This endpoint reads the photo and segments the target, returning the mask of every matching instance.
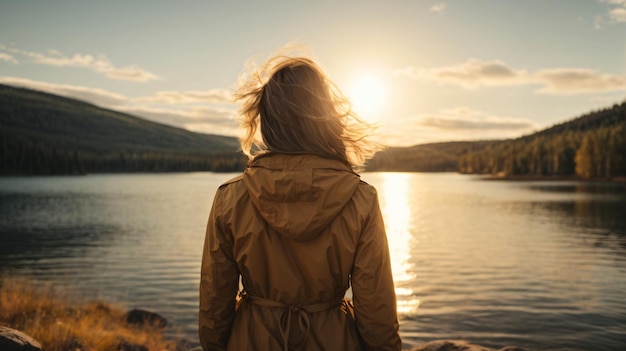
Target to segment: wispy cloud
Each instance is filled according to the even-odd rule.
[[[234,136],[237,132],[238,124],[235,120],[236,112],[235,110],[211,107],[194,107],[186,109],[172,109],[158,108],[147,106],[129,106],[127,107],[121,107],[120,110],[125,112],[157,122],[176,126],[190,130],[204,133],[230,135]]]
[[[138,98],[137,100],[141,102],[148,103],[177,104],[202,103],[206,103],[225,104],[232,103],[232,95],[230,91],[226,89],[210,89],[212,90],[200,91],[186,91],[182,92],[174,91],[165,91],[157,92],[154,96]]]
[[[482,87],[531,85],[541,85],[537,93],[566,95],[573,94],[582,94],[626,90],[626,75],[612,75],[587,69],[575,68],[563,68],[545,69],[532,72],[522,69],[513,68],[500,61],[484,61],[472,58],[460,64],[436,68],[419,68],[411,66],[394,71],[396,75],[406,76],[415,79],[430,81],[442,84],[450,84],[459,86],[466,89],[476,89]]]
[[[431,6],[430,9],[431,12],[435,12],[439,13],[444,11],[446,7],[446,3],[441,2],[443,3],[438,3]]]
[[[391,120],[382,125],[380,131],[384,137],[381,142],[396,145],[409,146],[423,143],[459,140],[479,140],[513,138],[531,133],[543,127],[529,119],[495,115],[491,113],[467,107],[457,107],[449,109]]]
[[[79,86],[59,84],[50,83],[14,77],[0,77],[0,83],[15,86],[38,90],[50,93],[83,100],[99,106],[112,107],[126,104],[129,100],[128,98],[122,95],[110,92],[100,89],[90,88]]]
[[[468,89],[474,89],[483,86],[492,86],[513,85],[528,82],[528,73],[523,70],[514,70],[502,62],[498,61],[487,62],[471,58],[463,63],[446,67],[424,69],[411,66],[395,71],[395,75],[403,75],[415,79],[429,80],[434,82],[452,84],[458,85]]]
[[[609,4],[609,8],[606,15],[598,16],[595,19],[595,28],[598,29],[602,28],[603,24],[607,23],[612,24],[622,23],[626,23],[626,0],[597,0],[601,3]]]
[[[18,64],[19,62],[12,56],[6,53],[4,53],[0,52],[0,61],[5,61],[14,64]]]
[[[0,52],[0,55],[16,56],[20,56],[35,64],[63,67],[72,67],[89,69],[106,76],[112,79],[139,82],[143,82],[161,79],[160,77],[153,73],[134,65],[123,67],[117,67],[104,55],[95,56],[90,54],[81,54],[79,53],[69,56],[64,55],[56,50],[50,50],[46,53],[28,51],[6,46],[0,44],[0,51],[4,51],[4,53]]]
[[[148,117],[153,120],[159,121],[166,124],[181,125],[188,123],[207,123],[225,125],[231,124],[234,117],[235,111],[227,109],[214,108],[210,107],[198,107],[181,110],[182,109],[175,109],[159,108],[148,106],[137,105],[133,106],[120,107],[121,110],[140,116]]]
[[[604,74],[596,71],[585,69],[548,69],[539,71],[534,74],[537,81],[544,85],[538,92],[542,93],[563,95],[570,94],[578,94],[606,92],[626,90],[626,76]]]
[[[446,131],[462,132],[483,131],[491,131],[517,133],[533,130],[538,127],[535,122],[525,119],[495,116],[483,111],[473,109],[466,107],[457,108],[444,110],[433,114],[427,114],[418,117],[417,124],[424,127],[433,128]]]
[[[609,11],[609,15],[610,19],[614,22],[626,22],[626,5],[622,5],[625,7],[620,7],[612,9]]]
[[[14,77],[0,77],[0,84],[4,84],[32,89],[77,99],[92,103],[99,106],[131,114],[150,120],[199,132],[229,135],[236,135],[238,124],[235,120],[237,106],[225,98],[230,96],[230,92],[225,89],[216,89],[199,92],[177,92],[173,91],[157,92],[154,96],[148,97],[134,98],[103,90],[78,86],[50,83]],[[159,103],[175,105],[175,108],[156,107]]]

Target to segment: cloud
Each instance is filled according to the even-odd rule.
[[[604,74],[594,71],[586,69],[548,69],[539,71],[535,75],[536,79],[544,85],[538,92],[550,94],[581,94],[586,93],[609,92],[613,91],[626,90],[626,76]]]
[[[416,79],[423,79],[441,83],[455,84],[468,89],[474,89],[483,86],[495,86],[519,84],[528,80],[528,75],[526,71],[520,70],[515,70],[506,66],[503,62],[497,61],[488,62],[470,58],[465,62],[460,64],[431,69],[420,69],[413,67],[407,67],[394,73],[397,75],[404,75]]]
[[[32,62],[39,64],[55,66],[91,67],[92,66],[97,65],[97,61],[92,55],[88,55],[76,54],[71,57],[66,57],[61,55],[55,51],[51,51],[53,54],[53,56],[47,56],[41,53],[18,51],[26,56],[31,58]]]
[[[230,103],[230,92],[225,89],[214,89],[203,91],[195,91],[178,92],[174,91],[158,92],[153,97],[133,98],[100,89],[69,85],[57,84],[12,77],[0,77],[0,84],[12,85],[50,93],[86,101],[102,107],[109,108],[141,117],[153,121],[203,133],[230,135],[237,135],[238,123],[235,119],[237,115],[237,105]],[[155,107],[154,103],[162,103],[176,105],[175,108],[169,108]]]
[[[536,92],[544,94],[557,94],[564,95],[593,93],[626,90],[626,76],[607,74],[591,70],[578,68],[563,68],[547,69],[531,72],[521,69],[515,69],[500,61],[486,61],[470,58],[465,63],[437,68],[422,69],[411,66],[397,70],[393,74],[420,80],[432,81],[441,84],[450,84],[459,86],[466,89],[476,89],[482,87],[535,85],[541,86]]]
[[[446,4],[444,3],[438,3],[436,4],[435,4],[430,7],[430,11],[432,12],[436,12],[438,13],[443,12],[446,7]]]
[[[79,86],[68,85],[49,83],[14,77],[0,77],[0,83],[15,86],[27,88],[78,99],[92,103],[99,106],[113,106],[122,105],[128,102],[128,98],[122,95],[110,92],[100,89],[90,88]]]
[[[425,117],[420,120],[419,124],[423,126],[431,127],[439,129],[448,130],[504,130],[508,131],[521,129],[526,130],[531,129],[532,125],[528,122],[524,121],[497,119],[460,119],[445,117]]]
[[[18,64],[19,62],[12,56],[8,54],[0,52],[0,61],[5,61],[14,64]]]
[[[144,70],[136,66],[132,66],[123,68],[107,67],[106,66],[101,69],[96,69],[98,72],[105,73],[107,77],[117,80],[124,80],[129,81],[142,82],[161,79],[160,77],[150,72]]]
[[[609,15],[610,19],[614,22],[626,22],[626,7],[621,7],[623,8],[615,8],[609,11]]]
[[[154,96],[138,98],[137,102],[152,103],[175,104],[202,103],[229,104],[232,103],[232,96],[230,91],[226,89],[210,89],[212,90],[200,91],[187,91],[183,92],[173,91],[165,91],[157,92]]]
[[[410,146],[424,143],[466,140],[481,140],[514,138],[531,133],[543,127],[530,119],[494,115],[484,111],[467,107],[458,107],[456,108],[448,109],[390,120],[382,124],[379,130],[381,143],[397,146]]]
[[[143,82],[162,79],[155,74],[134,65],[126,67],[117,67],[104,55],[95,56],[88,54],[82,54],[78,53],[71,56],[65,56],[56,50],[49,50],[46,54],[38,52],[32,52],[4,46],[0,44],[0,49],[14,55],[21,56],[30,60],[32,63],[60,67],[72,67],[89,69],[102,74],[112,79],[139,82]]]
[[[538,127],[536,123],[530,120],[508,117],[502,117],[494,116],[482,111],[464,107],[444,110],[434,114],[428,114],[421,116],[417,119],[417,124],[424,127],[450,131],[473,131],[477,130],[484,131],[512,132],[529,131]]]
[[[596,17],[594,22],[596,29],[600,29],[605,22],[607,22],[607,17],[609,23],[626,23],[626,0],[597,0],[601,3],[609,4],[610,8],[606,15]]]
[[[157,108],[149,106],[129,106],[119,108],[121,111],[161,123],[180,127],[199,132],[215,134],[236,135],[239,124],[235,121],[236,111],[228,109],[209,107],[194,107],[186,109],[171,109]]]

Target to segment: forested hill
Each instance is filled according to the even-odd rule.
[[[149,121],[127,114],[101,108],[81,101],[27,89],[0,85],[0,174],[76,174],[106,172],[226,171],[239,171],[245,168],[246,160],[238,150],[237,140],[232,137],[202,134]],[[508,176],[577,176],[585,178],[626,177],[626,102],[601,110],[592,112],[527,136],[508,140],[433,143],[401,148],[389,148],[370,161],[366,169],[370,171],[457,171],[463,173]]]
[[[215,135],[201,134],[153,122],[127,114],[105,109],[81,101],[32,90],[0,85],[0,174],[76,174],[96,172],[191,171],[211,170],[216,171],[231,171],[244,169],[246,160],[237,152],[238,146],[237,138]]]
[[[379,153],[371,160],[367,163],[366,170],[371,171],[415,172],[454,172],[458,171],[458,161],[461,156],[473,151],[480,150],[486,146],[497,141],[478,141],[474,142],[462,141],[457,142],[447,142],[423,144],[407,147],[391,147]]]
[[[366,169],[370,170],[399,171],[457,171],[470,174],[488,174],[502,176],[578,176],[584,178],[609,178],[626,176],[626,101],[608,108],[589,113],[530,135],[508,140],[439,143],[419,145],[407,148],[391,148],[377,155]]]

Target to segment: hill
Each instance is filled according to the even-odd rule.
[[[238,141],[232,137],[196,133],[99,107],[82,101],[27,89],[0,85],[0,175],[25,174],[75,174],[105,172],[227,171],[239,171],[245,168],[247,160],[238,150]],[[577,176],[585,178],[626,177],[626,102],[602,110],[594,111],[530,135],[514,139],[483,141],[464,141],[424,144],[408,147],[392,147],[380,153],[367,164],[366,171],[409,171],[430,172],[453,171],[471,174],[487,174],[503,176]]]
[[[237,138],[196,133],[143,119],[127,114],[105,109],[82,101],[27,89],[0,85],[0,174],[56,174],[106,172],[160,171],[192,171],[209,170],[226,171],[244,169],[246,160],[237,152],[238,146]]]
[[[575,176],[583,178],[610,178],[626,176],[626,102],[602,110],[594,111],[535,133],[515,139],[487,141],[435,143],[403,148],[391,148],[377,155],[368,165],[367,170],[376,171],[456,171],[469,174],[488,174],[502,176]]]
[[[458,161],[460,157],[472,151],[482,149],[488,144],[496,141],[478,141],[474,142],[462,141],[456,142],[447,142],[423,144],[407,147],[391,147],[377,154],[373,159],[368,162],[366,169],[370,171],[416,172],[454,172],[458,171]]]

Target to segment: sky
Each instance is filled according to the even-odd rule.
[[[248,61],[259,64],[272,53],[291,43],[304,44],[329,76],[352,101],[355,109],[364,119],[379,125],[377,138],[391,147],[442,141],[513,138],[524,135],[626,100],[626,0],[518,0],[368,1],[214,1],[180,0],[89,1],[69,0],[42,1],[28,0],[1,0],[0,5],[0,84],[22,86],[86,100],[99,106],[137,115],[154,121],[209,134],[236,135],[238,107],[230,98]]]

